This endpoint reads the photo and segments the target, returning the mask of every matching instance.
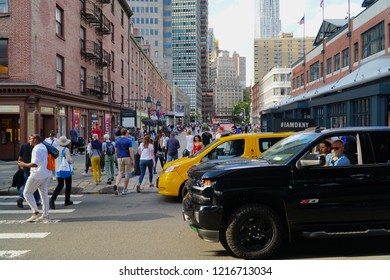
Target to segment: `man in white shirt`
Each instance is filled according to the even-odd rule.
[[[31,217],[25,221],[27,222],[40,221],[48,221],[49,217],[48,212],[49,207],[48,190],[49,182],[51,175],[51,171],[47,169],[48,157],[48,150],[42,142],[42,138],[37,134],[32,135],[32,143],[31,143],[34,147],[32,151],[31,162],[27,163],[21,161],[17,162],[20,167],[30,167],[30,175],[26,183],[24,192],[24,196],[31,209],[33,213]],[[42,202],[42,208],[43,214],[39,217],[39,211],[35,200],[33,194],[38,188],[40,194]]]

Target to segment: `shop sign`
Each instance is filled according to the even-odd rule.
[[[20,108],[19,105],[0,105],[0,113],[18,113],[20,112]]]
[[[315,125],[315,123],[314,119],[274,119],[273,122],[273,131],[277,132],[278,131],[299,131],[304,130]]]

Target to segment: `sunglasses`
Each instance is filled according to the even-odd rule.
[[[336,150],[339,150],[341,148],[339,147],[331,147],[331,151],[332,149]]]

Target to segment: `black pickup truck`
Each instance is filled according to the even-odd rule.
[[[189,192],[183,199],[183,217],[203,240],[214,242],[220,242],[228,252],[237,257],[248,259],[266,259],[275,255],[284,241],[293,241],[295,237],[318,238],[381,235],[390,235],[390,127],[353,127],[349,128],[323,130],[318,128],[314,130],[297,133],[278,142],[257,159],[237,162],[227,162],[205,163],[194,166],[188,171],[189,178],[187,184]],[[342,154],[332,154],[328,157],[319,153],[319,146],[321,141],[337,142],[344,150]],[[349,164],[342,166],[327,164],[326,159],[334,161],[343,156],[347,156]]]

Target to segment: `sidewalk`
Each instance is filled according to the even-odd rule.
[[[112,194],[114,182],[110,185],[106,185],[107,179],[106,172],[102,172],[102,179],[100,185],[95,185],[92,174],[89,169],[87,176],[82,176],[81,173],[85,171],[85,154],[81,155],[73,156],[74,163],[73,166],[74,175],[72,177],[72,194]],[[18,195],[18,192],[16,188],[11,187],[12,183],[12,178],[17,169],[17,161],[0,161],[0,195]],[[181,147],[179,151],[179,158],[186,145],[185,133],[181,133],[177,138],[179,140]],[[128,189],[133,192],[133,187],[138,183],[139,176],[135,176],[130,179]],[[159,162],[156,169],[157,173],[153,175],[153,182],[156,187],[156,181],[161,172],[161,166]],[[49,194],[52,193],[57,185],[57,180],[51,180],[49,187]],[[152,192],[157,192],[157,188],[149,189],[146,185],[143,191]],[[147,170],[142,184],[148,184],[148,172]],[[120,192],[122,191],[124,178],[122,179],[118,187]]]

